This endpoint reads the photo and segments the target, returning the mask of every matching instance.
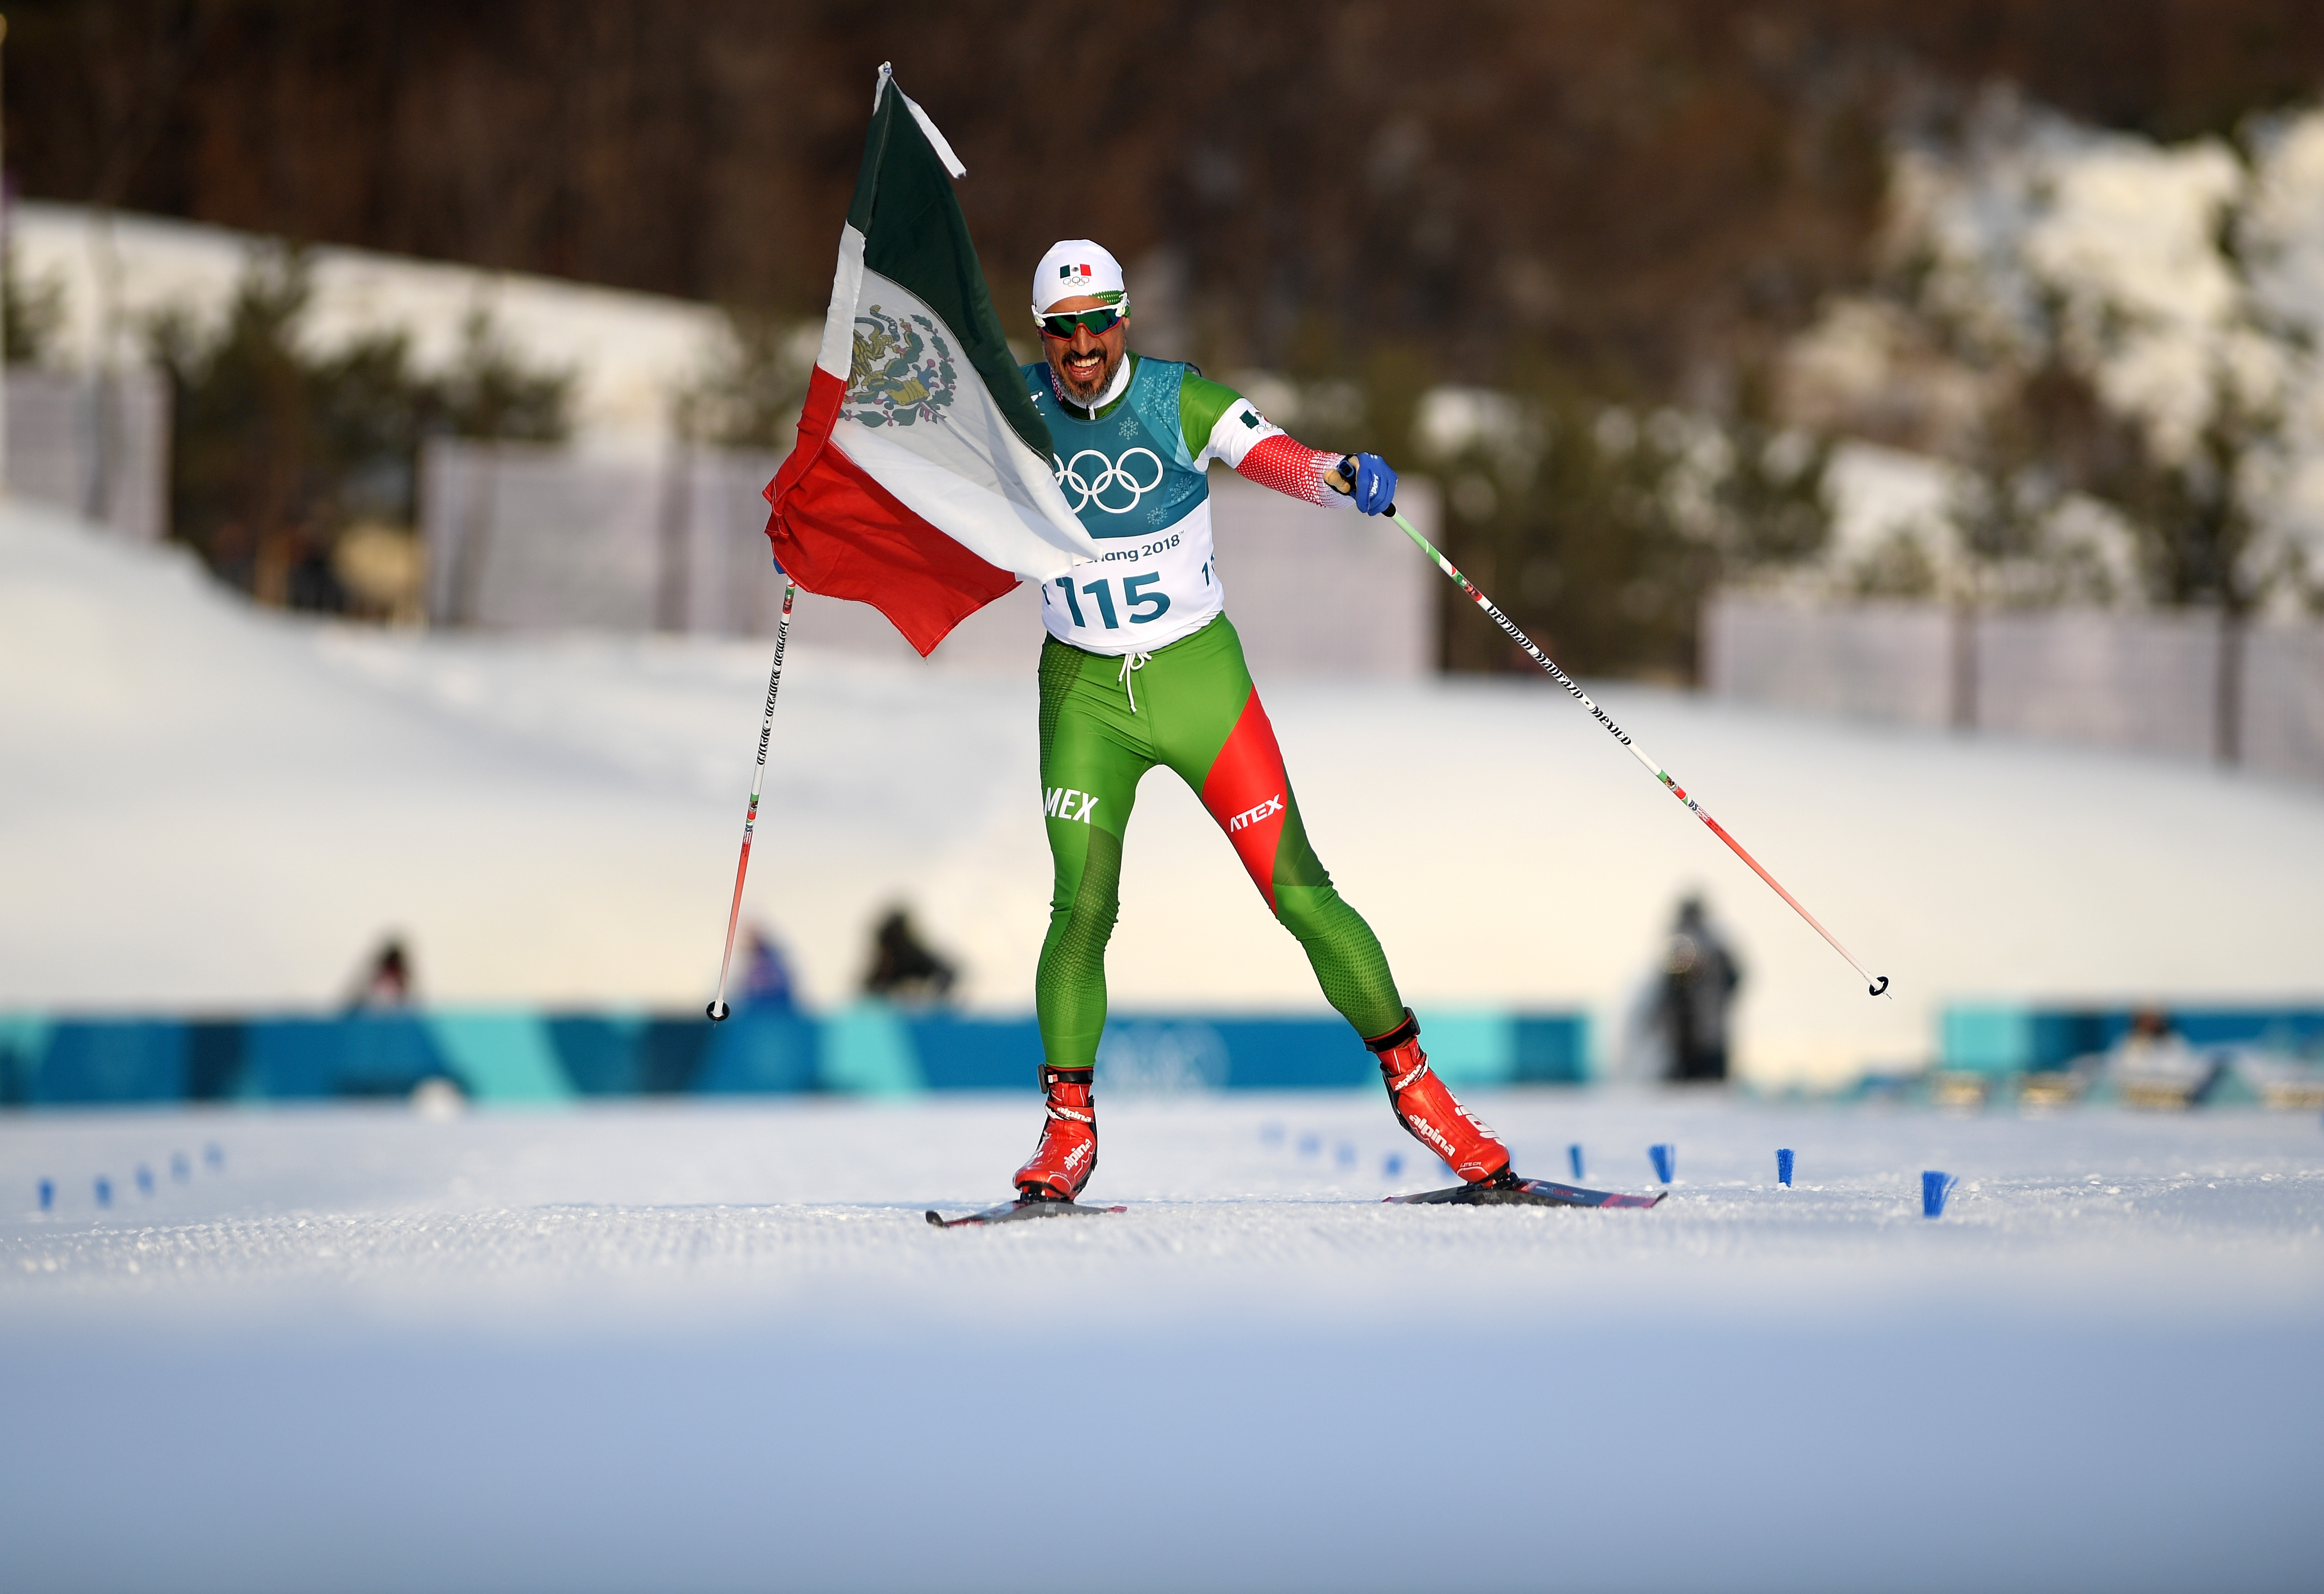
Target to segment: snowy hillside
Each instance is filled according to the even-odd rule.
[[[405,932],[429,1000],[697,1006],[713,981],[767,661],[760,643],[576,637],[542,641],[385,632],[260,613],[206,581],[184,556],[103,541],[60,517],[14,506],[0,527],[0,1009],[208,1009],[327,1004],[381,932]],[[1895,983],[1895,1000],[1871,1001],[1841,963],[1560,693],[1525,680],[1391,684],[1262,683],[1321,855],[1381,933],[1406,995],[1422,1008],[1585,1004],[1613,1034],[1683,889],[1704,887],[1746,964],[1741,1057],[1761,1079],[1825,1079],[1930,1055],[1937,1004],[1960,996],[2278,997],[2314,993],[2313,904],[2324,898],[2324,799],[2197,767],[1811,720],[1637,687],[1605,687],[1606,705],[1845,941]],[[911,901],[934,944],[962,957],[976,1008],[1023,1011],[1047,909],[1031,671],[1001,676],[840,659],[801,632],[787,670],[747,911],[786,939],[814,1001],[840,1000],[860,973],[872,917],[891,899]],[[1189,793],[1157,775],[1133,823],[1111,973],[1119,1009],[1317,1008],[1309,973]]]
[[[312,299],[300,330],[311,354],[333,354],[363,338],[399,330],[410,336],[415,367],[431,374],[456,364],[469,317],[487,313],[496,334],[530,368],[575,371],[574,417],[576,441],[594,448],[633,452],[659,447],[668,434],[669,405],[679,391],[703,378],[733,341],[724,315],[707,304],[519,273],[506,273],[335,246],[310,250]],[[62,318],[58,355],[78,367],[96,363],[107,339],[101,284],[110,272],[117,281],[113,355],[128,361],[142,357],[144,327],[159,313],[186,311],[203,326],[222,318],[263,238],[255,235],[162,217],[115,214],[102,227],[88,207],[31,201],[11,207],[11,228],[20,279],[34,291],[56,290]]]

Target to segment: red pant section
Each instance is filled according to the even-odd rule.
[[[1254,687],[1234,727],[1211,767],[1201,789],[1201,800],[1224,831],[1271,910],[1276,908],[1273,878],[1277,851],[1287,814],[1289,788],[1284,762],[1270,723]]]

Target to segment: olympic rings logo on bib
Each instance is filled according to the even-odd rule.
[[[1161,486],[1167,474],[1164,465],[1153,451],[1141,446],[1128,449],[1115,461],[1096,449],[1085,448],[1056,466],[1056,478],[1061,487],[1080,493],[1080,502],[1072,506],[1076,514],[1093,503],[1109,514],[1126,514],[1135,510],[1145,495]],[[1142,456],[1153,467],[1155,474],[1151,481],[1140,483],[1130,468],[1132,460]],[[1092,478],[1082,475],[1080,467],[1084,459],[1095,459],[1102,468]],[[1110,502],[1103,494],[1117,490],[1129,493],[1128,502]]]

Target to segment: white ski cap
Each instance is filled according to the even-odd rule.
[[[1121,295],[1126,308],[1126,284],[1120,266],[1110,251],[1085,238],[1056,242],[1043,257],[1034,274],[1032,306],[1037,317],[1061,299],[1083,296]]]

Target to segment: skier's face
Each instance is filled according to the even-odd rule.
[[[1102,334],[1093,334],[1084,327],[1076,327],[1070,340],[1042,334],[1045,354],[1066,396],[1085,406],[1104,391],[1125,355],[1127,317]],[[1076,311],[1104,308],[1105,301],[1094,296],[1075,296],[1048,305],[1047,313],[1062,315]]]

